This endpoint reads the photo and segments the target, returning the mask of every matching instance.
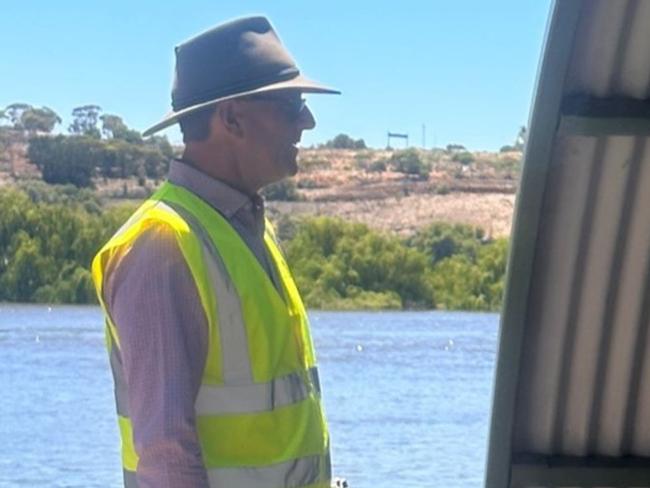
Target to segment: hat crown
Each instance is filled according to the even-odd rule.
[[[176,56],[175,78],[172,93],[172,107],[177,110],[217,98],[221,98],[251,90],[276,82],[288,80],[299,75],[299,71],[293,59],[278,37],[270,23],[265,17],[258,16],[238,19],[215,27],[177,46],[175,50]]]
[[[176,63],[172,97],[173,111],[161,121],[143,132],[143,136],[148,136],[175,123],[182,118],[226,99],[277,90],[298,90],[304,93],[325,93],[336,94],[340,92],[307,78],[300,73],[293,58],[281,42],[270,23],[265,17],[257,16],[237,19],[213,28],[175,47]]]

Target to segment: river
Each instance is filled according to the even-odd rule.
[[[450,312],[314,312],[310,314],[319,363],[325,406],[331,430],[334,475],[347,478],[350,488],[482,487],[499,315]],[[101,312],[98,307],[0,305],[0,487],[121,487],[121,472],[112,387],[104,343]]]

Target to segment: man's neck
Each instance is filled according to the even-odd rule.
[[[207,175],[223,182],[249,196],[257,195],[257,189],[249,187],[239,170],[239,166],[234,159],[223,154],[208,154],[204,151],[198,151],[188,146],[183,153],[181,160],[187,164]]]

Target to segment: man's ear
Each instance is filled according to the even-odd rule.
[[[241,113],[238,109],[238,103],[234,100],[227,100],[217,105],[216,116],[219,122],[224,128],[228,134],[238,138],[242,137],[243,133],[243,130],[241,122]]]

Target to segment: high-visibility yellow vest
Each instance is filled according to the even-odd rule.
[[[106,338],[115,385],[118,419],[122,441],[122,457],[126,487],[137,486],[135,479],[138,455],[133,442],[124,375],[122,371],[118,330],[106,310],[102,290],[106,268],[113,259],[120,259],[142,233],[153,226],[166,225],[174,235],[195,282],[208,325],[207,357],[196,402],[196,426],[205,466],[211,486],[257,488],[310,487],[329,487],[331,478],[328,431],[320,399],[320,391],[313,347],[305,308],[268,222],[264,242],[280,278],[282,293],[277,290],[256,258],[229,223],[203,200],[179,186],[166,183],[143,204],[97,254],[92,265],[92,274],[100,302],[106,314]]]

